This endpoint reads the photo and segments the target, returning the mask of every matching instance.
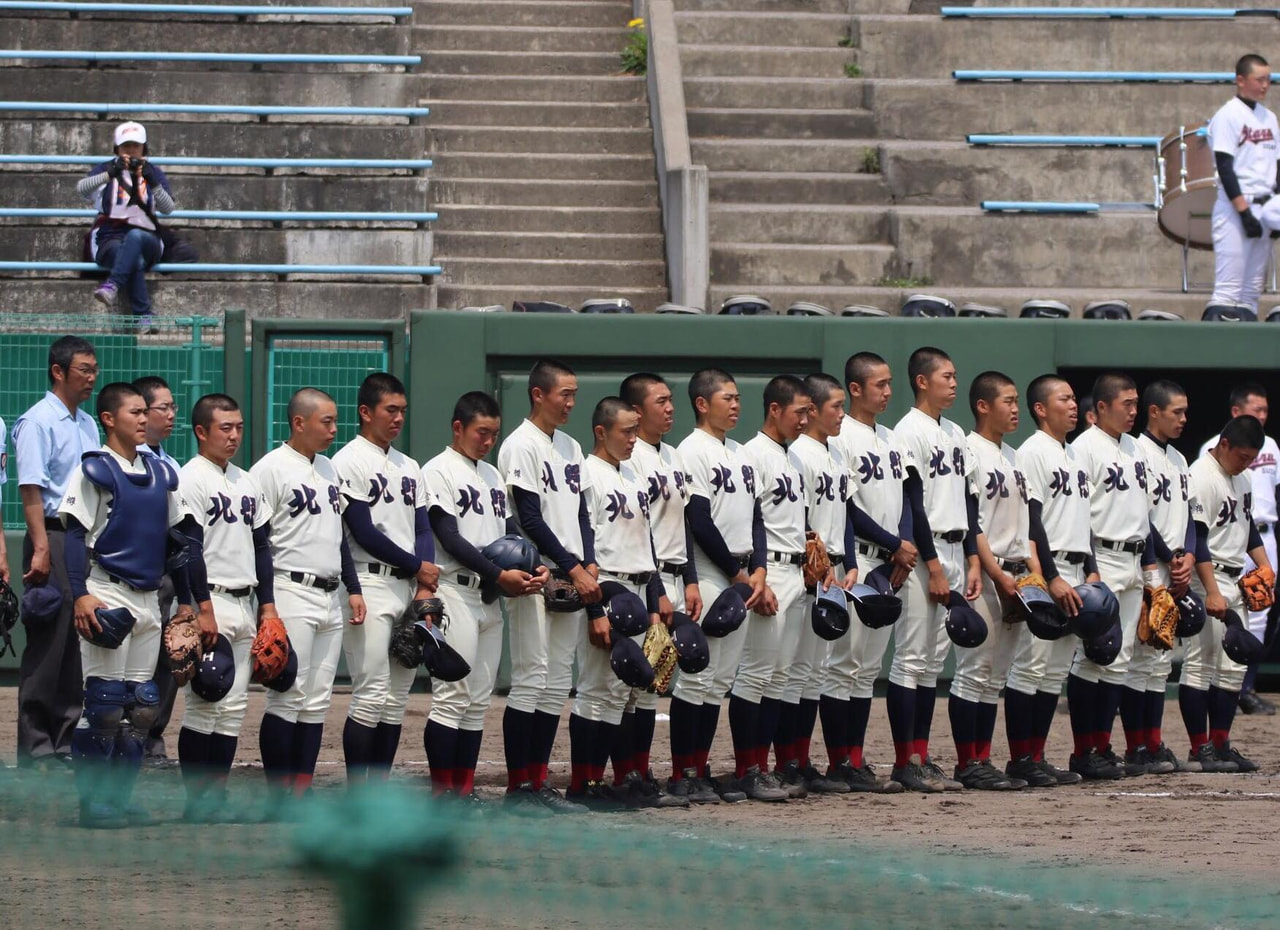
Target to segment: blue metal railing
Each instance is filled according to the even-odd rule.
[[[1230,18],[1246,14],[1276,14],[1274,10],[1238,10],[1229,8],[1189,7],[1030,7],[942,7],[940,13],[945,18],[1126,18]]]
[[[423,170],[432,168],[432,159],[301,158],[264,158],[156,156],[147,158],[152,163],[164,166],[221,167],[242,167],[271,169],[292,168],[394,169]],[[111,155],[28,155],[0,154],[0,164],[46,165],[90,165],[111,160]]]
[[[0,101],[0,111],[100,113],[106,114],[145,113],[218,114],[235,114],[260,116],[321,115],[403,117],[424,117],[430,113],[429,107],[310,106],[234,105],[137,103],[123,104],[104,102],[72,102]]]
[[[77,60],[95,62],[143,62],[247,63],[260,64],[350,64],[415,66],[421,63],[421,55],[316,54],[306,53],[254,53],[155,51],[99,51],[66,49],[52,50],[0,49],[0,60]]]
[[[161,263],[152,267],[152,271],[170,273],[239,274],[271,274],[275,275],[302,274],[435,276],[442,272],[441,266],[351,265],[219,263]],[[48,261],[0,261],[0,271],[73,271],[77,272],[102,271],[101,267],[93,263]]]
[[[176,210],[163,216],[173,219],[206,220],[249,220],[279,222],[402,222],[427,223],[439,219],[436,212],[339,212],[331,211]],[[93,218],[99,212],[93,209],[75,208],[0,208],[0,218]]]
[[[412,7],[376,7],[236,5],[167,3],[123,3],[55,2],[48,0],[0,0],[0,10],[26,10],[36,12],[61,12],[80,13],[119,12],[194,15],[267,16],[339,16],[343,17],[374,16],[404,18],[412,15]]]
[[[1162,137],[1156,136],[1064,135],[968,134],[967,139],[970,145],[983,146],[1032,146],[1055,147],[1141,147],[1146,148],[1158,146]]]
[[[1024,81],[1101,82],[1166,82],[1189,83],[1232,83],[1236,79],[1233,72],[1088,71],[1020,70],[954,70],[953,77],[958,81]],[[1280,80],[1280,74],[1272,76],[1272,82]]]
[[[1097,203],[1083,202],[1044,202],[1022,201],[983,201],[981,205],[983,210],[990,212],[1062,213],[1067,214],[1082,214],[1097,213],[1101,211],[1101,205]]]

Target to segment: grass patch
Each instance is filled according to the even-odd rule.
[[[855,47],[854,40],[851,35],[847,35],[838,42],[838,46],[844,48],[851,48]]]
[[[856,62],[849,62],[844,65],[844,75],[849,78],[858,78],[864,76],[860,65]]]
[[[877,174],[881,171],[879,152],[873,148],[864,148],[862,154],[860,169],[862,173],[871,174]]]
[[[903,289],[909,289],[932,286],[935,282],[930,275],[918,276],[896,277],[887,276],[878,280],[875,286]]]
[[[621,53],[623,71],[635,75],[645,75],[647,71],[647,33],[642,19],[635,19],[628,24],[627,37],[627,42]]]

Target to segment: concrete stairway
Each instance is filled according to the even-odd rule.
[[[420,0],[415,7],[414,49],[424,55],[425,103],[431,107],[432,203],[441,216],[435,227],[435,257],[445,270],[438,289],[439,306],[447,308],[543,298],[576,305],[593,296],[626,296],[641,310],[651,310],[667,297],[661,218],[644,79],[620,73],[620,56],[632,5],[624,0]]]

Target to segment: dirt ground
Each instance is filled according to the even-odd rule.
[[[1049,872],[1066,867],[1073,876],[1085,869],[1150,871],[1150,856],[1161,857],[1160,873],[1175,881],[1210,883],[1227,881],[1269,890],[1280,854],[1280,839],[1274,827],[1280,791],[1280,717],[1238,717],[1232,740],[1263,767],[1256,775],[1173,775],[1016,793],[818,797],[772,805],[748,803],[626,815],[626,820],[672,838],[715,838],[765,849],[874,847],[883,850],[1013,864]],[[30,893],[32,879],[44,880],[38,837],[26,839],[32,854],[24,856],[21,818],[18,843],[5,840],[5,817],[0,813],[0,905],[15,921],[1,925],[38,927],[71,924],[81,905]],[[254,883],[252,859],[243,860],[244,874],[217,890],[203,889],[200,904],[208,927],[332,925],[332,898],[314,891],[265,909],[276,916],[242,924],[244,900],[262,892]],[[395,775],[411,785],[428,776],[421,735],[431,697],[417,693],[412,697]],[[316,783],[320,793],[336,796],[344,781],[340,735],[349,695],[340,688],[329,716]],[[254,688],[233,779],[233,792],[247,796],[262,783],[256,740],[266,694]],[[505,783],[501,737],[502,700],[497,700],[489,715],[477,778],[480,794],[497,800]],[[867,745],[869,759],[884,771],[891,758],[891,741],[882,700],[876,700]],[[0,759],[10,766],[14,761],[16,688],[0,689],[0,719],[11,722],[0,731]],[[935,758],[946,767],[954,762],[944,697],[938,702],[933,741]],[[665,701],[660,710],[653,757],[656,774],[664,778],[670,771]],[[145,926],[166,923],[163,907],[140,912],[157,923],[130,919],[140,913],[133,903],[116,922],[104,911],[97,926]],[[1050,743],[1051,759],[1065,767],[1070,742],[1067,717],[1059,715]],[[558,735],[551,775],[558,785],[567,782],[568,726]],[[1187,748],[1175,700],[1166,710],[1166,740],[1181,752]],[[138,792],[166,783],[171,797],[181,797],[173,770],[146,771]],[[731,767],[727,726],[711,759],[717,773]],[[483,926],[542,927],[542,919],[490,917]],[[168,743],[176,756],[176,733],[182,717],[181,696]],[[306,885],[285,875],[282,889],[307,893]],[[1004,762],[1001,719],[994,759]],[[74,790],[69,777],[54,776],[50,783],[64,781],[68,799]],[[65,830],[62,842],[74,842],[80,831]],[[231,827],[246,837],[263,828]],[[815,757],[822,755],[820,732],[814,738]],[[546,920],[547,927],[577,925]],[[165,837],[165,827],[146,835]],[[28,780],[9,771],[8,779]]]

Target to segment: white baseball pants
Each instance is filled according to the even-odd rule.
[[[1223,650],[1221,644],[1225,629],[1222,620],[1209,616],[1200,634],[1192,638],[1180,640],[1186,648],[1179,680],[1179,684],[1205,691],[1211,686],[1227,691],[1240,692],[1247,667],[1233,662]],[[1235,579],[1215,570],[1215,579],[1229,609],[1241,613],[1243,606],[1243,598]],[[1193,577],[1192,588],[1203,599],[1206,595],[1198,577]]]
[[[363,624],[352,624],[349,604],[343,603],[344,622],[343,646],[352,685],[348,717],[366,727],[376,727],[379,723],[402,724],[409,695],[418,670],[406,668],[391,659],[388,650],[393,630],[402,617],[416,589],[415,579],[398,579],[393,576],[363,572],[357,572],[367,610]]]
[[[1017,640],[1006,686],[1022,694],[1033,696],[1038,691],[1050,694],[1060,694],[1071,667],[1078,640],[1073,634],[1053,641],[1044,640],[1034,636],[1024,622],[1016,634]],[[1061,560],[1056,563],[1060,576],[1073,587],[1083,582],[1083,566]]]
[[[247,694],[252,670],[251,649],[256,633],[256,619],[252,595],[238,598],[225,593],[211,592],[210,597],[219,633],[227,638],[232,647],[235,668],[234,679],[229,692],[218,702],[208,702],[195,693],[188,684],[184,689],[185,709],[182,727],[197,733],[238,737],[249,700]]]
[[[334,680],[342,647],[344,621],[342,607],[343,587],[331,592],[293,582],[288,576],[277,573],[274,582],[276,606],[298,659],[297,678],[289,690],[283,693],[268,689],[266,712],[289,722],[323,724],[330,704]]]
[[[928,571],[922,558],[904,583],[899,593],[903,600],[903,614],[895,626],[895,650],[889,678],[891,682],[905,688],[934,687],[952,644],[945,630],[946,607],[931,601],[928,596]],[[966,563],[961,542],[949,543],[935,538],[935,548],[949,587],[954,591],[963,591],[966,573]]]
[[[449,620],[445,633],[447,641],[470,665],[471,673],[459,682],[432,681],[432,705],[427,718],[450,728],[471,731],[483,731],[486,712],[489,706],[501,657],[503,640],[503,620],[500,601],[484,604],[478,589],[464,587],[452,582],[445,575],[436,594],[443,600]]]
[[[1110,665],[1099,666],[1084,655],[1083,644],[1078,646],[1070,673],[1088,682],[1102,682],[1115,685],[1125,685],[1137,638],[1137,629],[1142,603],[1143,583],[1141,573],[1141,556],[1133,553],[1117,552],[1098,546],[1094,553],[1100,577],[1119,601],[1122,634],[1120,652]],[[1142,668],[1139,673],[1145,675],[1148,669]]]

